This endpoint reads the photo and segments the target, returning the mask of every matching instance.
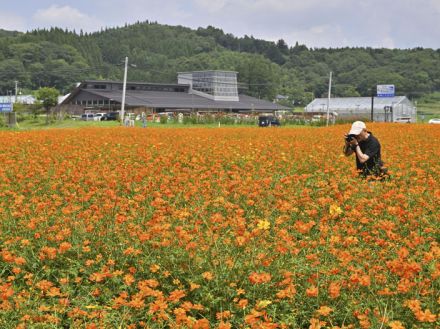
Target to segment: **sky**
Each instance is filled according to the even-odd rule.
[[[0,29],[21,31],[23,32],[38,28],[58,27],[75,31],[94,32],[106,27],[116,27],[147,20],[169,25],[181,25],[195,29],[211,25],[237,37],[250,36],[260,39],[275,41],[282,39],[291,47],[297,42],[311,48],[363,47],[404,49],[418,47],[440,49],[440,0],[206,0],[78,0],[74,1],[56,0],[0,0]]]

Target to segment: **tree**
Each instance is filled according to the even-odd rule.
[[[51,107],[57,105],[59,93],[57,89],[49,87],[44,87],[37,90],[36,95],[36,99],[39,101],[46,111],[46,124],[50,123],[49,122],[49,116]]]

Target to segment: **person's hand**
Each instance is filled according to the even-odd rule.
[[[352,138],[350,142],[349,143],[350,146],[354,146],[358,145],[358,140],[357,142],[356,138]]]

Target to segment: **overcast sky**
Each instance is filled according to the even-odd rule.
[[[147,20],[170,25],[181,25],[194,28],[212,25],[238,37],[246,35],[262,39],[276,41],[283,38],[291,47],[297,42],[310,47],[335,47],[358,46],[363,47],[410,48],[419,47],[440,49],[440,0],[275,0],[89,0],[78,0],[74,1],[56,0],[0,0],[0,29],[26,31],[38,28],[60,27],[90,32],[99,30],[104,27],[114,27]]]

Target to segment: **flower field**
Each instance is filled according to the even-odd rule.
[[[393,328],[438,328],[440,324],[440,127],[424,125],[372,124],[368,127],[382,143],[382,156],[392,175],[392,180],[381,182],[367,181],[356,177],[354,158],[342,156],[343,134],[350,128],[346,125],[323,128],[161,128],[93,128],[0,133],[0,328]]]

